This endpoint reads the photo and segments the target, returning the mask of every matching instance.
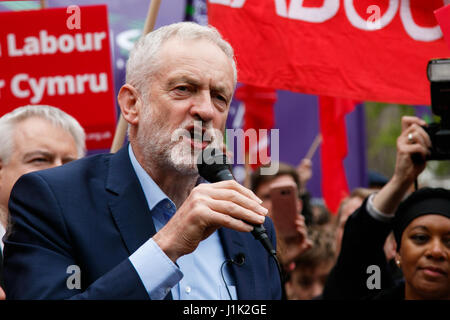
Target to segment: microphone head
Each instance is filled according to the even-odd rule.
[[[217,182],[222,180],[219,173],[225,171],[230,171],[230,167],[227,161],[228,160],[225,154],[220,150],[216,148],[209,147],[204,149],[197,159],[197,165],[198,171],[201,177],[208,181],[212,183]]]

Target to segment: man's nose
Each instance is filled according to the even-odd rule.
[[[214,111],[215,107],[211,97],[209,90],[205,90],[200,93],[196,98],[193,105],[190,110],[191,115],[195,118],[198,118],[204,122],[208,122],[212,120],[214,115]]]

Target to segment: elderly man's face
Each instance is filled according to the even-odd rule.
[[[36,117],[31,117],[15,125],[14,131],[12,135],[13,139],[13,150],[7,163],[0,163],[0,207],[6,210],[11,190],[13,186],[18,179],[23,174],[64,164],[77,158],[77,149],[75,141],[70,133],[46,120]]]
[[[195,121],[196,130],[204,136],[205,131],[211,133],[215,130],[223,133],[234,88],[233,71],[230,59],[215,45],[205,40],[183,41],[172,39],[164,44],[159,54],[160,62],[158,70],[153,76],[150,83],[148,96],[139,119],[137,135],[137,142],[144,155],[144,161],[151,159],[185,174],[196,174],[196,167],[195,160],[199,153],[208,145],[207,141],[201,142],[201,137],[193,137]],[[220,136],[217,142],[221,143]],[[197,125],[201,122],[201,127]]]

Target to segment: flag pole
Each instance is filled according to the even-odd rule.
[[[308,151],[305,157],[306,159],[310,159],[311,160],[321,142],[322,142],[322,135],[319,133],[315,138]]]
[[[121,114],[118,122],[113,140],[111,149],[111,153],[117,152],[122,146],[125,139],[127,127],[127,123]],[[142,35],[144,35],[152,31],[155,25],[161,1],[162,0],[151,0],[148,11]]]
[[[313,165],[311,161],[314,155],[322,141],[322,137],[321,133],[318,133],[312,143],[306,155],[300,162],[297,166],[296,169],[300,182],[300,195],[304,194],[306,191],[306,185],[307,181],[311,178],[312,174],[311,168],[307,168]],[[305,163],[305,160],[309,161]],[[305,174],[306,172],[306,176],[305,178]],[[304,171],[307,170],[309,171]]]
[[[40,0],[40,5],[41,9],[43,9],[47,8],[46,0]]]

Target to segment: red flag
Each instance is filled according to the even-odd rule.
[[[332,213],[336,214],[341,200],[349,194],[349,189],[345,173],[343,161],[347,154],[347,138],[345,120],[345,115],[354,110],[356,104],[354,100],[320,96],[319,101],[320,129],[322,136],[321,161],[322,173],[322,195],[327,206]]]
[[[430,104],[429,84],[426,71],[428,62],[431,58],[450,56],[449,52],[433,13],[435,9],[442,7],[443,0],[411,0],[407,1],[369,0],[348,1],[338,0],[317,1],[281,0],[272,1],[252,0],[209,0],[208,19],[234,47],[239,71],[239,81],[248,84],[311,94],[350,98],[362,101],[378,101],[409,104]]]
[[[439,24],[443,34],[448,46],[449,46],[450,49],[450,4],[449,4],[435,11],[434,12],[434,13]]]
[[[266,164],[271,160],[268,157],[268,148],[269,144],[268,137],[269,136],[258,130],[261,129],[266,129],[271,130],[274,126],[274,115],[273,106],[277,99],[276,90],[248,85],[243,85],[236,90],[235,98],[244,103],[245,107],[244,122],[244,131],[251,130],[256,130],[257,141],[250,141],[244,144],[245,148],[245,152],[249,154],[249,158],[256,160],[249,163],[254,168],[262,164]]]

